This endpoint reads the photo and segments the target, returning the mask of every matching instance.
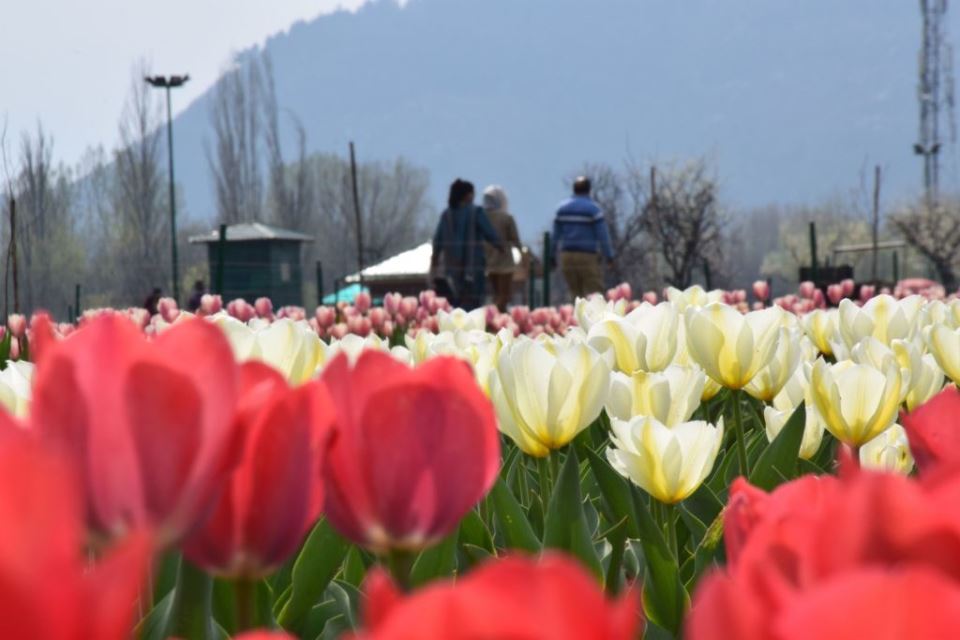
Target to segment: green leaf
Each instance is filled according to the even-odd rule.
[[[532,553],[540,552],[541,545],[524,513],[523,509],[508,488],[501,477],[495,484],[490,495],[493,509],[498,525],[498,530],[502,534],[507,547],[526,551]]]
[[[484,549],[490,554],[495,554],[495,547],[492,535],[486,525],[480,517],[476,510],[471,510],[462,521],[459,528],[459,543],[462,545],[472,545]]]
[[[604,503],[611,514],[610,522],[618,522],[625,519],[626,533],[627,537],[635,539],[640,537],[637,516],[628,481],[613,469],[608,462],[592,451],[586,451],[587,459],[601,493]]]
[[[805,425],[805,407],[801,403],[788,420],[786,424],[774,440],[765,449],[754,467],[749,479],[752,484],[765,490],[770,491],[780,484],[797,476],[799,451],[802,441]]]
[[[367,567],[361,552],[357,546],[351,546],[347,554],[343,567],[343,581],[356,587],[360,587],[366,575]]]
[[[1,341],[0,339],[0,370],[5,370],[10,354],[12,335],[9,331],[6,331]]]
[[[580,488],[579,464],[575,448],[569,446],[566,460],[561,469],[547,509],[544,537],[544,548],[551,548],[566,551],[580,559],[598,579],[602,579],[602,567],[594,546],[584,510]]]
[[[457,549],[458,535],[456,531],[436,545],[422,552],[415,562],[410,574],[410,582],[412,587],[420,587],[435,579],[453,576],[457,568]]]
[[[213,578],[181,557],[175,588],[172,592],[172,601],[160,626],[162,631],[160,638],[176,637],[185,640],[207,640],[216,637],[213,623],[212,606]]]
[[[317,604],[330,582],[339,570],[350,547],[349,543],[337,534],[324,518],[313,529],[295,563],[293,570],[290,596],[277,616],[278,623],[288,631],[296,632],[304,622],[312,607]]]
[[[640,541],[646,567],[645,578],[644,601],[645,609],[649,619],[677,635],[681,626],[689,598],[680,577],[679,568],[664,538],[661,530],[654,520],[638,488],[631,485],[640,533]]]

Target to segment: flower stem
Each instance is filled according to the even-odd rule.
[[[620,586],[620,573],[623,561],[626,543],[626,536],[622,533],[617,533],[609,539],[612,549],[604,584],[605,590],[610,596],[615,595],[619,592]]]
[[[256,586],[253,581],[243,578],[239,578],[234,582],[237,625],[237,631],[240,632],[246,631],[255,627],[256,607]]]
[[[677,532],[676,521],[678,513],[676,505],[670,504],[663,504],[665,512],[667,527],[668,545],[673,555],[679,566],[680,561],[679,556]]]
[[[555,455],[551,452],[548,457],[538,458],[537,462],[539,474],[540,494],[543,501],[544,510],[549,504],[553,486],[553,476],[549,458]]]
[[[404,591],[408,591],[412,589],[411,578],[411,574],[414,562],[416,558],[416,554],[405,550],[395,549],[388,552],[386,559],[386,563],[390,572],[398,586]]]
[[[731,390],[731,401],[733,405],[734,423],[736,439],[736,444],[740,474],[745,477],[749,476],[748,462],[746,448],[746,440],[743,425],[741,403],[741,390]]]

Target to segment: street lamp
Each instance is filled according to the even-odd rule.
[[[168,120],[167,124],[169,167],[169,191],[171,236],[172,272],[172,285],[173,297],[179,304],[179,287],[176,222],[176,210],[174,172],[173,137],[171,99],[170,90],[184,85],[189,79],[189,75],[172,75],[168,77],[160,76],[147,76],[143,79],[154,88],[164,88],[166,92],[166,99]]]

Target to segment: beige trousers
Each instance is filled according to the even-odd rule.
[[[603,286],[601,267],[598,254],[575,252],[560,252],[559,261],[562,273],[572,297],[585,297],[591,293],[602,292]]]

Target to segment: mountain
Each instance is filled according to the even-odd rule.
[[[665,160],[706,153],[716,163],[725,201],[734,208],[773,202],[806,203],[857,185],[863,170],[877,162],[886,167],[884,194],[888,202],[915,194],[920,183],[920,163],[911,150],[917,131],[916,73],[921,21],[916,4],[899,0],[519,0],[411,0],[403,7],[379,0],[354,13],[341,12],[294,25],[264,44],[273,59],[279,103],[304,120],[311,150],[345,152],[349,140],[355,140],[361,159],[390,159],[400,154],[429,169],[438,207],[450,180],[463,175],[481,187],[494,181],[505,186],[526,236],[546,228],[556,202],[564,195],[563,179],[586,161]],[[176,120],[177,174],[191,216],[205,220],[213,215],[213,194],[202,141],[210,139],[209,92],[190,105]],[[956,186],[956,163],[952,163],[944,183]]]

